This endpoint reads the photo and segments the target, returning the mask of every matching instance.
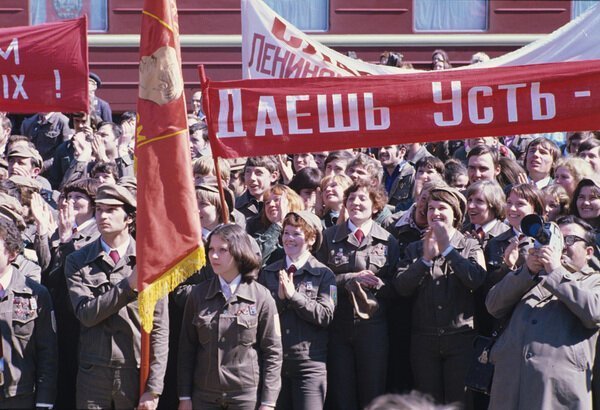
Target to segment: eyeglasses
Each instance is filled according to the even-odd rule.
[[[571,246],[575,244],[576,242],[581,241],[586,243],[587,245],[587,240],[576,235],[567,235],[565,236],[564,237],[564,241],[565,245],[570,247]]]

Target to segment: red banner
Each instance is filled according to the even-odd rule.
[[[58,23],[50,23],[32,27],[0,28],[0,111],[16,113],[53,112],[51,111],[67,112],[88,111],[88,60],[86,20],[82,18]]]
[[[381,146],[391,144],[471,138],[477,136],[497,136],[545,132],[600,129],[600,60],[452,71],[440,71],[412,74],[343,78],[270,79],[204,83],[205,110],[208,114],[211,145],[214,155],[226,158]]]
[[[205,261],[197,203],[193,181],[181,63],[176,0],[145,0],[142,16],[139,74],[138,117],[136,137],[137,179],[137,196],[136,235],[138,279],[141,291],[138,297],[142,326],[147,333],[152,329],[153,314],[156,301],[164,297],[180,283],[199,269]]]

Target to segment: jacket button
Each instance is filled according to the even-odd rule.
[[[533,319],[531,323],[534,325],[537,324],[538,321],[535,319]]]
[[[286,329],[285,332],[287,334],[291,333],[290,332],[290,329]]]
[[[439,279],[438,281],[437,279],[435,282],[436,285],[439,285],[440,283]]]
[[[440,305],[437,306],[438,310],[442,310],[444,308]]]
[[[225,342],[225,337],[223,337],[219,340],[222,342]]]

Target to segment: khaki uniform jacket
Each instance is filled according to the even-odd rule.
[[[222,292],[218,276],[214,274],[211,279],[195,286],[189,296],[185,307],[179,346],[178,373],[178,385],[179,397],[192,397],[200,392],[209,393],[226,393],[239,396],[247,396],[248,401],[255,397],[260,384],[261,388],[258,402],[275,405],[281,386],[281,374],[282,356],[281,333],[275,302],[266,288],[255,281],[248,283],[242,281],[233,295],[226,301]]]
[[[132,237],[127,253],[122,256],[116,265],[103,249],[98,239],[68,256],[66,261],[65,272],[69,294],[74,313],[81,324],[80,332],[79,365],[95,365],[118,368],[139,368],[140,362],[141,337],[137,298],[137,292],[130,287],[127,280],[135,266],[135,241]],[[162,394],[164,373],[166,369],[168,352],[168,306],[164,298],[156,304],[154,319],[154,326],[150,336],[150,341],[152,354],[150,358],[150,373],[145,391]]]
[[[259,282],[269,289],[276,302],[280,316],[284,357],[285,360],[314,360],[325,361],[327,354],[328,333],[327,328],[333,319],[335,304],[333,297],[337,294],[335,277],[331,270],[311,256],[303,266],[298,266],[294,276],[295,294],[289,299],[280,300],[278,295],[279,283],[279,271],[286,268],[286,259],[282,259],[264,268],[261,272]]]
[[[57,351],[56,330],[53,325],[53,318],[52,305],[49,293],[43,286],[26,277],[13,267],[13,275],[5,295],[0,301],[0,328],[2,348],[5,363],[3,393],[4,397],[12,397],[25,394],[35,394],[37,403],[53,404],[56,396],[57,366]]]
[[[535,280],[525,266],[516,272],[507,274],[488,294],[486,304],[491,314],[498,318],[508,315],[514,309],[508,325],[491,350],[490,359],[495,365],[490,404],[490,409],[592,409],[591,382],[597,336],[600,323],[600,275],[586,267],[580,272],[570,273],[562,267]]]
[[[473,292],[485,282],[486,270],[478,264],[476,260],[483,260],[483,255],[478,241],[472,238],[467,238],[457,230],[450,239],[450,243],[454,248],[446,257],[440,256],[433,260],[433,266],[429,267],[422,261],[423,249],[423,242],[413,242],[407,247],[405,259],[401,262],[393,284],[400,295],[405,296],[414,296],[412,314],[412,328],[415,333],[427,335],[441,335],[469,331],[474,328],[474,299]]]
[[[384,281],[384,286],[375,295],[379,302],[380,307],[369,320],[377,319],[381,320],[385,319],[385,301],[397,295],[390,284],[399,256],[399,250],[397,242],[390,233],[374,222],[371,231],[364,237],[360,245],[346,223],[327,228],[323,234],[323,243],[317,254],[317,259],[331,269],[335,275],[338,294],[338,303],[335,316],[335,322],[354,322],[355,318],[354,310],[349,293],[346,289],[346,284],[354,278],[357,272],[368,269]]]

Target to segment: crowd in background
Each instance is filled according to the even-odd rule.
[[[208,264],[180,286],[156,308],[150,378],[140,397],[138,382],[139,344],[135,258],[136,183],[133,168],[135,113],[124,112],[115,123],[108,103],[95,95],[101,78],[90,73],[90,113],[39,113],[21,120],[5,112],[0,119],[0,334],[2,341],[0,408],[134,408],[144,408],[317,409],[396,408],[419,397],[379,396],[416,391],[430,396],[436,403],[474,408],[591,408],[596,391],[596,342],[600,317],[600,132],[589,131],[476,138],[463,141],[400,144],[362,149],[218,160],[226,201],[221,202],[200,91],[193,94],[189,122],[190,154]],[[490,396],[465,388],[474,354],[474,341],[477,335],[492,338],[488,360],[496,366]],[[558,238],[552,246],[537,242],[522,229],[521,221],[532,213],[557,224]],[[447,53],[436,49],[431,68],[450,68]],[[381,64],[402,65],[402,54],[385,52]],[[170,238],[157,238],[168,247]]]

